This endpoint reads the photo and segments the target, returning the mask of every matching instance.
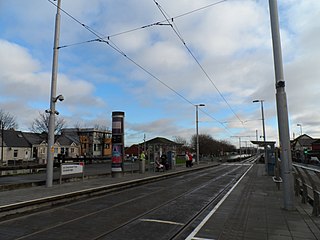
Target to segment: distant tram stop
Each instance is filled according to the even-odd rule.
[[[262,157],[263,156],[266,169],[265,169],[267,174],[270,176],[274,176],[275,174],[276,161],[275,146],[275,141],[265,141],[267,142],[261,141],[251,141],[251,142],[259,147],[264,148],[262,149],[257,150],[263,153]],[[265,157],[264,147],[266,144],[266,155]]]

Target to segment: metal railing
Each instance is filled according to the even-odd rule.
[[[306,166],[298,164],[293,164],[294,172],[294,179],[295,195],[297,196],[301,195],[302,199],[301,200],[302,203],[309,203],[311,204],[313,208],[312,215],[315,216],[319,216],[320,212],[320,205],[319,201],[320,191],[320,170],[309,166]]]

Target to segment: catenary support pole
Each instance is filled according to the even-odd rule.
[[[288,117],[287,98],[286,100],[285,83],[283,73],[283,68],[280,37],[279,28],[278,8],[277,5],[277,0],[269,0],[270,17],[271,25],[273,47],[274,63],[276,83],[276,98],[277,104],[278,126],[280,139],[281,157],[281,167],[283,183],[283,194],[284,208],[287,210],[292,210],[295,208],[294,203],[294,191],[292,161],[291,154],[290,139]]]
[[[260,100],[261,106],[262,121],[263,129],[263,136],[264,146],[265,162],[265,169],[267,176],[269,172],[268,170],[268,167],[269,161],[267,149],[266,138],[265,124],[264,111],[263,104],[264,100]]]
[[[0,165],[3,166],[4,162],[4,151],[3,153],[4,149],[4,124],[3,120],[0,121],[1,125],[1,161]]]
[[[198,118],[198,106],[200,105],[195,105],[196,107],[196,162],[198,166],[199,164],[199,139],[198,124],[199,124],[198,121],[199,123]]]
[[[52,187],[53,179],[53,168],[54,140],[55,117],[56,112],[55,107],[55,105],[57,100],[56,97],[57,76],[58,66],[58,48],[59,44],[60,26],[60,12],[61,0],[58,0],[57,5],[57,10],[55,22],[55,29],[54,42],[53,55],[52,74],[51,89],[49,119],[48,137],[47,156],[46,180],[46,186],[48,187]]]

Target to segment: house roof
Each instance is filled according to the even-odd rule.
[[[63,136],[71,141],[77,144],[79,144],[80,143],[79,136],[78,132],[74,131],[69,131],[67,132],[62,132],[61,136]],[[60,136],[57,139],[57,141],[60,137]]]
[[[318,139],[314,139],[306,134],[303,134],[296,138],[291,142],[292,146],[296,146],[298,143],[298,145],[308,147],[306,146],[311,146],[313,142],[314,142]]]
[[[320,144],[320,139],[314,139],[315,141],[311,144]]]
[[[21,131],[9,130],[4,130],[4,135],[3,137],[4,145],[8,147],[31,147],[31,143],[27,141],[25,137],[23,135]]]
[[[48,140],[47,139],[47,134],[42,134],[27,132],[22,132],[23,135],[29,143],[33,145],[40,144],[44,141]]]
[[[79,143],[79,139],[78,141],[74,141],[71,137],[64,135],[60,135],[56,137],[55,142],[58,142],[61,146],[65,146],[70,145],[73,143],[79,144],[77,143]]]

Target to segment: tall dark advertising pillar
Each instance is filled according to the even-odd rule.
[[[124,149],[124,112],[116,111],[117,112],[112,112],[112,156],[111,171],[112,177],[120,177],[123,175],[123,171]]]

